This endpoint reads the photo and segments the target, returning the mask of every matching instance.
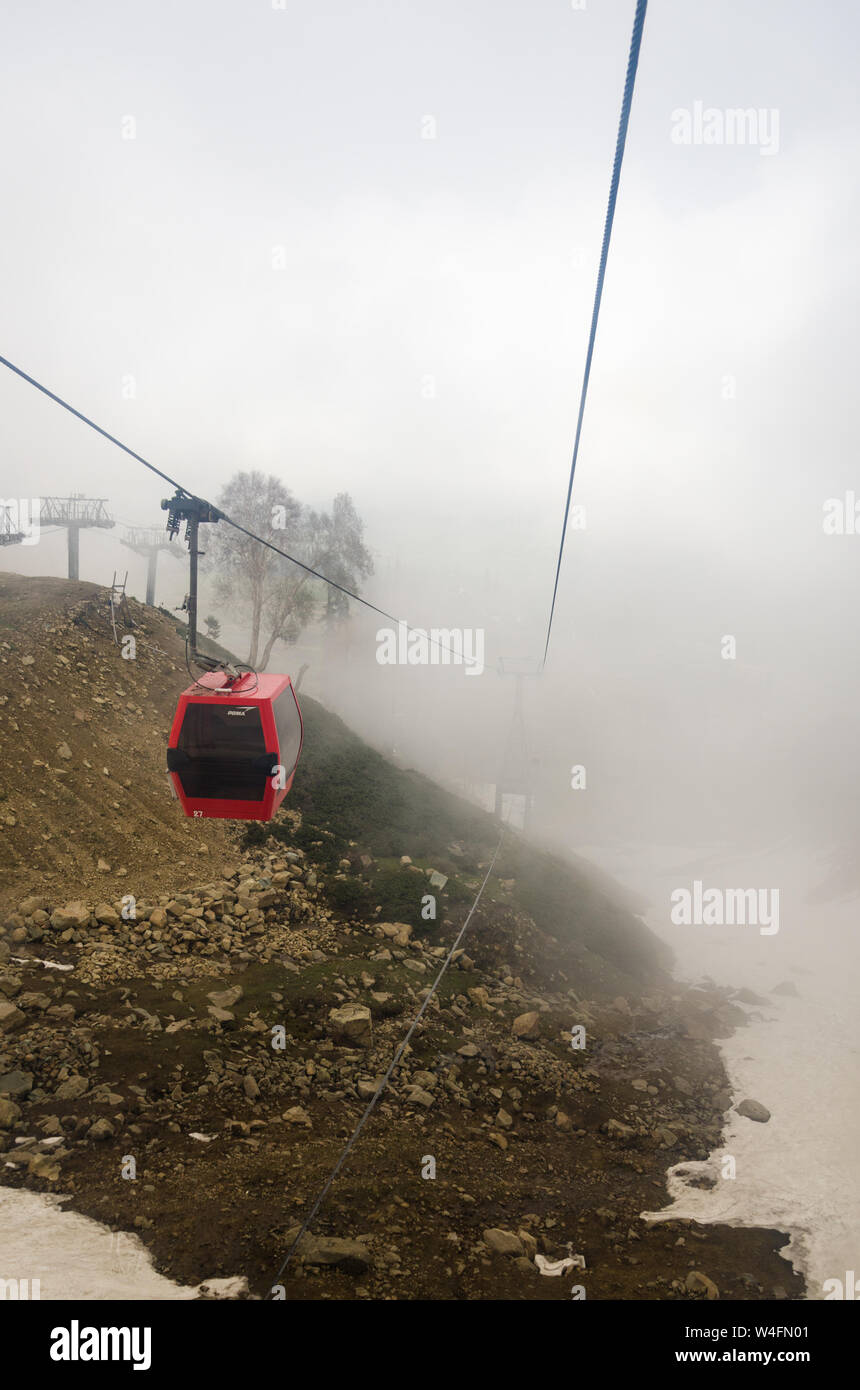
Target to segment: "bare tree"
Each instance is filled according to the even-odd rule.
[[[223,602],[245,609],[251,622],[248,664],[265,671],[276,641],[295,642],[300,632],[319,616],[330,622],[344,618],[348,612],[348,597],[288,560],[229,527],[215,527],[208,560],[217,571],[216,586]],[[372,573],[372,561],[363,541],[363,524],[348,493],[337,494],[329,513],[302,506],[279,479],[254,471],[235,474],[223,491],[217,504],[248,528],[340,585],[357,593],[359,581]]]
[[[264,604],[283,562],[275,553],[234,529],[221,524],[213,528],[208,540],[208,563],[216,571],[216,589],[223,603],[245,611],[249,617],[250,633],[248,664],[256,667],[260,643]],[[287,550],[297,542],[302,515],[302,507],[278,477],[254,470],[235,474],[224,488],[218,500],[218,506],[250,530]],[[278,522],[277,531],[273,527],[273,521]]]

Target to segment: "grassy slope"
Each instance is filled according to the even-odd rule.
[[[302,699],[306,743],[287,805],[303,815],[300,833],[282,816],[272,826],[252,828],[250,842],[260,842],[272,832],[276,839],[296,841],[334,872],[342,858],[350,859],[351,868],[342,888],[342,906],[363,914],[382,901],[385,916],[398,916],[422,930],[414,873],[400,866],[399,857],[406,853],[421,867],[432,867],[449,876],[444,902],[460,909],[471,900],[498,841],[499,823],[493,816],[450,793],[420,773],[398,769],[359,738],[342,721],[307,696]],[[669,964],[667,948],[597,881],[582,870],[510,831],[488,888],[488,896],[528,914],[543,933],[556,938],[574,955],[592,953],[639,981]],[[373,855],[377,863],[362,872],[361,853]],[[334,903],[338,903],[338,883],[330,883]],[[515,880],[509,893],[501,881]]]

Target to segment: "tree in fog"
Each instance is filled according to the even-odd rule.
[[[216,586],[222,601],[247,613],[250,629],[248,664],[265,671],[276,641],[295,642],[306,627],[319,616],[329,621],[346,616],[349,599],[296,565],[229,526],[213,527],[208,559],[216,572]],[[244,526],[345,587],[357,592],[359,581],[372,573],[371,558],[363,542],[363,524],[348,493],[337,494],[329,513],[301,505],[279,478],[256,471],[236,473],[219,496],[218,506]]]

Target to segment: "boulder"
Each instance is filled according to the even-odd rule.
[[[55,1099],[73,1101],[82,1097],[89,1089],[89,1082],[86,1077],[76,1074],[61,1083],[54,1093]]]
[[[223,1025],[235,1023],[235,1015],[230,1011],[210,1005],[206,1011],[212,1019]]]
[[[534,1010],[515,1017],[512,1026],[512,1031],[515,1037],[522,1038],[537,1038],[540,1034],[540,1014]]]
[[[762,1104],[752,1099],[746,1099],[736,1107],[738,1113],[754,1121],[761,1123],[765,1123],[770,1119],[771,1115],[770,1111]]]
[[[355,1043],[365,1047],[370,1044],[372,1037],[372,1019],[370,1011],[367,1007],[355,1004],[348,1004],[329,1011],[330,1032],[336,1040]]]
[[[22,916],[28,917],[39,911],[48,911],[50,906],[49,900],[42,896],[36,895],[32,895],[21,902],[18,909]]]
[[[236,985],[227,989],[220,991],[214,991],[207,994],[207,997],[215,1008],[222,1010],[230,1010],[243,996],[243,990],[240,985]]]
[[[11,1129],[20,1117],[22,1113],[21,1108],[13,1101],[0,1095],[0,1130],[7,1130]]]
[[[59,930],[72,929],[79,929],[88,925],[90,917],[89,908],[81,900],[74,900],[53,911],[50,920],[52,927]]]
[[[407,1095],[408,1103],[415,1105],[420,1105],[425,1108],[430,1108],[434,1103],[434,1097],[427,1091],[416,1085],[413,1085],[407,1088]]]
[[[523,1246],[525,1256],[529,1261],[533,1261],[538,1251],[538,1244],[537,1240],[532,1233],[524,1229],[521,1229],[516,1233]]]
[[[0,1096],[19,1096],[28,1094],[33,1088],[33,1074],[19,1070],[15,1070],[0,1076]]]
[[[611,1117],[601,1128],[609,1136],[624,1141],[631,1139],[635,1137],[636,1131],[630,1126]]]
[[[4,998],[0,998],[0,1034],[13,1032],[25,1026],[27,1021],[24,1013]]]
[[[333,1237],[318,1237],[306,1232],[297,1246],[296,1256],[305,1264],[321,1267],[337,1267],[348,1273],[357,1274],[364,1273],[372,1263],[369,1251],[363,1243],[355,1240]],[[296,1238],[300,1228],[296,1226],[291,1228],[286,1234],[285,1243],[288,1248]]]
[[[497,1228],[488,1228],[483,1231],[483,1241],[493,1253],[506,1256],[522,1256],[524,1252],[523,1242],[519,1236],[514,1233]]]
[[[674,1131],[667,1126],[663,1125],[656,1128],[653,1132],[653,1136],[656,1142],[668,1148],[674,1147],[677,1143],[677,1137]]]
[[[311,1118],[306,1110],[299,1106],[294,1106],[284,1112],[283,1119],[288,1123],[301,1125],[307,1128],[312,1128]]]
[[[49,1008],[52,1002],[49,996],[40,992],[26,992],[18,995],[16,1001],[17,1006],[24,1010],[31,1009],[43,1012]]]
[[[759,1006],[766,1005],[767,1001],[763,997],[746,987],[741,987],[735,993],[734,998],[740,1003],[752,1006]]]
[[[28,1170],[30,1175],[51,1182],[57,1181],[60,1176],[60,1165],[51,1155],[36,1153],[27,1156]]]

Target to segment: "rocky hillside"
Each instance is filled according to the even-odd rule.
[[[3,657],[17,677],[0,712],[13,746],[5,766],[3,850],[10,877],[0,924],[0,1145],[5,1183],[67,1194],[78,1209],[144,1239],[162,1271],[194,1286],[214,1276],[246,1278],[252,1295],[266,1297],[298,1223],[322,1186],[427,993],[472,901],[499,834],[493,819],[414,774],[395,769],[313,701],[303,698],[307,744],[288,805],[269,827],[185,822],[165,786],[164,743],[184,664],[170,617],[132,606],[139,641],[136,663],[124,662],[114,644],[102,591],[90,585],[0,579]],[[287,1298],[569,1298],[573,1279],[596,1298],[797,1297],[801,1286],[778,1255],[780,1233],[643,1224],[638,1213],[663,1204],[667,1164],[706,1156],[717,1141],[730,1095],[713,1043],[744,1018],[723,991],[682,992],[664,972],[664,952],[606,886],[510,834],[463,945],[318,1218],[281,1281]],[[557,1259],[572,1251],[586,1262],[565,1279],[541,1277],[534,1256]],[[421,913],[429,894],[436,899],[436,918]]]
[[[323,1185],[437,974],[455,925],[423,939],[406,922],[351,917],[328,905],[320,868],[301,847],[251,851],[235,873],[135,903],[136,918],[124,921],[122,900],[56,902],[43,893],[21,901],[0,938],[0,1142],[5,1183],[68,1194],[76,1208],[118,1230],[141,1235],[162,1271],[185,1283],[241,1276],[254,1296],[268,1297],[299,1222]],[[577,963],[562,952],[548,964],[535,925],[500,900],[476,914],[466,949],[458,954],[334,1189],[279,1285],[287,1298],[569,1298],[573,1281],[592,1298],[797,1297],[802,1288],[778,1254],[784,1235],[673,1222],[650,1228],[639,1213],[663,1205],[668,1163],[707,1157],[731,1099],[711,1037],[742,1021],[742,1012],[717,989],[683,995],[665,983],[640,996],[583,997],[569,984]],[[563,1278],[541,1278],[534,1256],[556,1261],[573,1252],[586,1263]],[[572,1047],[572,1026],[585,1027],[584,1048]]]
[[[345,915],[393,915],[426,932],[416,875],[435,870],[448,880],[439,900],[448,917],[470,902],[499,835],[496,820],[416,773],[397,769],[314,701],[303,695],[306,742],[293,790],[277,820],[267,827],[185,819],[172,796],[165,769],[165,748],[178,694],[188,683],[182,638],[171,616],[130,601],[133,628],[119,628],[135,637],[136,658],[127,661],[113,637],[106,591],[92,584],[4,575],[0,576],[0,659],[11,676],[0,699],[0,723],[5,754],[0,783],[0,905],[11,907],[30,893],[47,894],[54,900],[82,895],[114,897],[178,890],[198,878],[203,865],[233,871],[241,849],[267,841],[312,852],[332,906]],[[489,894],[526,913],[545,938],[545,950],[573,956],[579,984],[611,994],[640,983],[668,963],[665,949],[597,878],[510,835]]]
[[[124,883],[137,893],[175,882],[178,875],[193,875],[201,861],[229,859],[232,843],[230,828],[214,821],[192,826],[178,812],[166,776],[164,751],[178,693],[188,684],[183,643],[169,617],[131,601],[134,629],[118,629],[136,637],[136,658],[125,661],[113,638],[107,591],[90,583],[0,574],[0,663],[5,674],[0,698],[0,737],[3,749],[0,790],[0,901],[9,904],[29,891],[117,893]]]

